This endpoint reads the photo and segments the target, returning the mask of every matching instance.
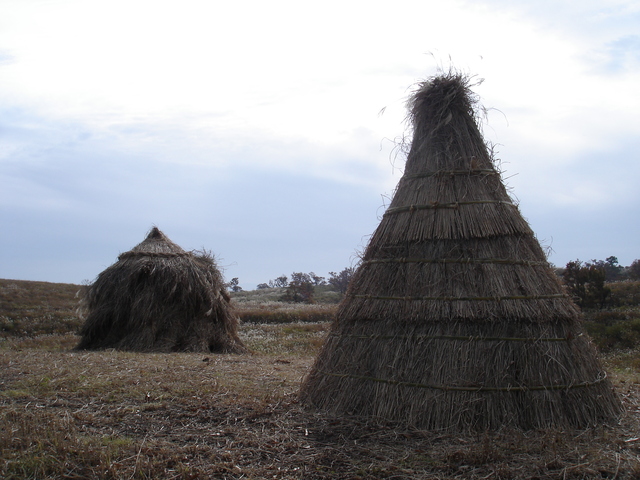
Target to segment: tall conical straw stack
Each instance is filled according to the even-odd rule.
[[[527,429],[555,426],[580,428],[614,420],[622,407],[598,360],[594,347],[582,331],[579,310],[565,293],[536,238],[506,190],[476,123],[476,100],[469,86],[469,79],[459,74],[446,74],[422,83],[408,103],[414,134],[404,173],[391,203],[369,243],[328,336],[299,394],[302,402],[339,414],[365,415],[427,429],[479,430],[496,429],[506,426]]]

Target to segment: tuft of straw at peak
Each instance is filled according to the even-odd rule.
[[[446,75],[435,77],[419,83],[415,91],[407,103],[409,117],[416,131],[429,129],[434,130],[449,123],[453,119],[453,115],[475,117],[478,98],[472,91],[470,78],[458,73],[450,73]]]

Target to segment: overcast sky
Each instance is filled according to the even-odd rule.
[[[0,278],[76,283],[92,279],[140,241],[154,224],[186,250],[206,248],[216,255],[227,279],[237,277],[245,290],[293,270],[324,275],[351,265],[374,231],[405,165],[394,146],[406,131],[405,102],[415,83],[451,66],[485,80],[476,90],[488,112],[483,128],[487,141],[495,144],[505,180],[543,246],[551,248],[549,260],[560,267],[574,259],[603,259],[614,254],[625,267],[640,255],[640,3],[628,1],[352,1],[346,0],[315,2],[287,1],[137,0],[0,0]]]

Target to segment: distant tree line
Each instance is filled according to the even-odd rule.
[[[567,263],[565,267],[556,269],[557,274],[561,276],[569,294],[573,296],[577,304],[582,308],[604,308],[612,306],[612,290],[606,283],[625,281],[640,281],[640,259],[636,259],[627,267],[620,265],[617,256],[611,256],[603,260],[593,260],[585,262],[578,259]],[[348,267],[339,272],[329,272],[329,278],[319,276],[314,273],[293,272],[289,277],[283,274],[265,283],[258,284],[256,289],[279,288],[286,289],[281,300],[297,303],[314,303],[315,287],[327,286],[331,289],[344,295],[355,271],[354,267]],[[242,291],[237,276],[226,284],[227,288],[234,292]]]
[[[276,288],[284,288],[286,289],[282,299],[285,301],[299,303],[313,303],[314,299],[315,287],[328,286],[333,290],[343,294],[346,292],[348,285],[355,270],[353,267],[347,267],[338,273],[330,271],[328,279],[317,275],[313,272],[308,273],[298,272],[293,272],[289,278],[284,274],[265,283],[261,283],[257,285],[257,289]]]
[[[574,298],[577,304],[582,308],[605,308],[612,305],[612,290],[606,283],[628,280],[635,281],[640,280],[640,259],[634,260],[630,266],[624,267],[619,264],[617,257],[611,256],[603,260],[592,260],[588,262],[577,260],[568,262],[564,269],[560,269],[559,272],[568,291]]]

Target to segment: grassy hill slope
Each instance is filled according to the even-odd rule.
[[[44,334],[76,332],[82,322],[75,313],[78,303],[77,293],[84,287],[72,284],[0,279],[0,337],[15,336],[30,336]]]

